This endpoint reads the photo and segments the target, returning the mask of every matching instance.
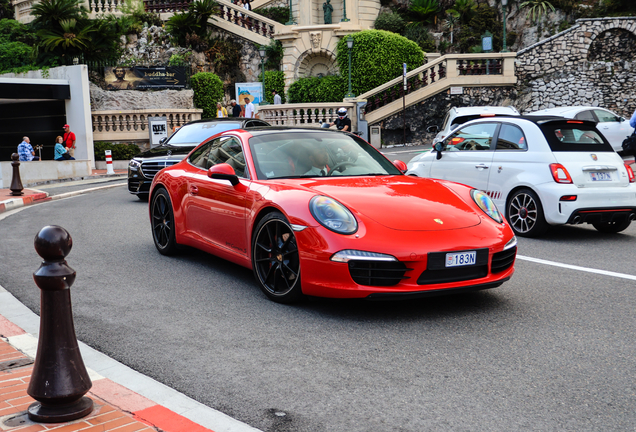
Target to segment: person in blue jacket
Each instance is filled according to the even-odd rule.
[[[56,143],[54,149],[54,159],[57,161],[71,160],[75,160],[69,153],[68,155],[68,150],[66,149],[62,143],[63,142],[63,138],[61,136],[57,136],[56,141]]]
[[[630,126],[634,128],[636,128],[636,111],[635,111],[632,116],[630,120]]]

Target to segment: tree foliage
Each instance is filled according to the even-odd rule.
[[[28,65],[30,65],[33,51],[32,47],[22,42],[12,41],[14,42],[0,42],[0,72],[4,72],[16,68]]]
[[[460,22],[465,24],[470,22],[472,18],[476,15],[477,11],[478,5],[474,0],[456,0],[452,8],[446,10],[446,13],[453,15],[458,18]]]
[[[375,30],[384,30],[403,35],[406,26],[406,22],[404,20],[399,14],[392,11],[393,12],[384,12],[379,14],[375,21],[374,26]]]
[[[384,30],[366,30],[352,35],[354,42],[352,53],[352,65],[351,76],[353,93],[359,95],[401,75],[403,62],[407,64],[407,69],[411,70],[423,65],[424,53],[416,43],[402,36]],[[342,38],[337,45],[337,61],[341,75],[346,78],[348,74],[348,50],[346,42],[346,38]]]
[[[546,0],[528,0],[520,4],[520,8],[528,8],[528,12],[527,15],[532,21],[536,22],[540,20],[542,16],[547,14],[550,10],[554,13],[555,9],[554,7],[550,2]]]
[[[36,29],[43,29],[51,31],[62,30],[61,22],[73,19],[82,24],[86,21],[88,12],[82,0],[42,0],[34,4],[31,8],[31,14],[34,18],[31,25]]]
[[[203,109],[203,118],[212,118],[216,117],[216,103],[222,101],[224,94],[223,87],[223,83],[219,77],[215,74],[210,72],[199,72],[191,77],[190,82],[194,95],[194,103],[197,108]]]
[[[188,10],[182,13],[176,13],[166,22],[166,27],[177,44],[184,47],[191,46],[196,50],[202,51],[208,48],[207,41],[209,37],[208,24],[208,20],[220,10],[218,4],[213,0],[197,0],[188,5]],[[197,44],[190,43],[194,40],[197,41]]]
[[[426,24],[433,22],[434,18],[440,10],[439,4],[438,0],[412,0],[408,9],[408,13],[411,20],[412,21],[409,25]]]
[[[278,22],[284,24],[289,21],[289,6],[279,6],[281,7],[276,7],[258,8],[253,11],[265,17]]]
[[[333,102],[341,102],[348,90],[348,84],[347,79],[341,76],[332,75],[323,77],[312,77],[300,78],[291,85],[288,91],[287,98],[289,103],[310,103]]]
[[[265,71],[265,89],[264,89],[266,101],[273,105],[273,96],[272,91],[276,91],[281,97],[283,103],[286,103],[285,86],[284,72],[280,71]],[[262,74],[259,73],[258,80],[262,82]]]

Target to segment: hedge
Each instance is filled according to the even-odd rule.
[[[275,90],[281,97],[282,103],[286,103],[286,97],[284,92],[285,88],[284,72],[280,71],[265,71],[265,87],[264,91],[266,100],[271,104],[273,104],[273,96],[272,91]],[[258,77],[258,81],[262,82],[262,72]]]
[[[290,87],[287,95],[289,103],[310,103],[333,102],[341,102],[348,90],[348,80],[341,76],[326,76],[324,77],[313,77],[301,78],[294,82]]]
[[[352,90],[354,94],[359,95],[402,75],[402,64],[407,63],[407,70],[412,70],[422,65],[424,60],[424,53],[416,43],[397,34],[382,30],[366,30],[352,35],[354,42],[352,53]],[[347,78],[348,70],[348,50],[345,36],[337,44],[337,62],[342,76]]]
[[[6,71],[23,66],[30,65],[33,51],[32,47],[22,42],[8,42],[6,43],[0,43],[0,71]]]
[[[216,118],[216,103],[222,101],[224,96],[223,84],[221,80],[216,74],[209,72],[199,72],[191,77],[190,83],[194,93],[194,103],[197,108],[203,109],[202,118]]]
[[[99,160],[101,161],[105,160],[105,150],[112,150],[112,160],[128,160],[133,158],[133,157],[141,152],[139,146],[135,144],[115,144],[108,142],[98,142],[94,142],[95,160]]]

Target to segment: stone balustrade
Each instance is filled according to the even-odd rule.
[[[167,117],[167,125],[170,132],[188,122],[201,119],[202,109],[168,109],[164,110],[150,109],[141,109],[139,110],[114,110],[92,111],[93,141],[110,141],[149,140],[148,117],[163,116]]]
[[[92,18],[98,14],[108,14],[121,15],[123,14],[121,8],[124,3],[124,0],[85,0],[84,5],[89,11]]]
[[[228,22],[239,26],[249,31],[265,37],[271,40],[278,27],[282,26],[281,24],[256,13],[252,11],[249,11],[226,0],[217,0],[220,7],[220,11],[219,15],[214,17],[218,20],[224,20]]]
[[[357,117],[355,114],[355,103],[347,102],[339,102],[337,103],[304,103],[258,106],[258,113],[259,118],[268,122],[273,126],[313,127],[320,128],[324,122],[329,123],[334,121],[337,117],[337,110],[342,107],[348,108],[348,116],[352,121],[352,130],[357,130]]]

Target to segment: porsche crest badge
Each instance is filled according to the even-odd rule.
[[[598,158],[596,154],[592,154],[590,155],[593,160],[596,161],[598,160]]]
[[[442,223],[443,225],[443,221],[440,219],[437,218],[433,220],[435,221],[435,222],[441,225]]]

